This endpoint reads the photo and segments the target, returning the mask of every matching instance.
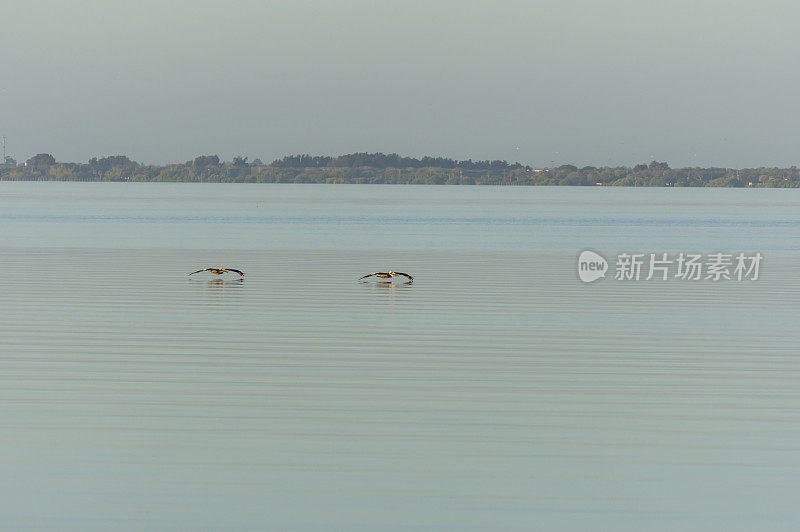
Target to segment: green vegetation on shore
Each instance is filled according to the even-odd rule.
[[[518,185],[621,186],[740,187],[791,188],[800,187],[800,171],[797,167],[736,169],[728,168],[670,168],[667,163],[653,162],[632,167],[577,167],[569,164],[542,170],[504,161],[460,161],[437,157],[412,158],[380,153],[357,153],[335,157],[300,155],[284,157],[269,164],[260,161],[248,162],[247,157],[235,157],[233,161],[223,162],[215,155],[201,156],[182,164],[142,165],[122,155],[90,159],[87,163],[57,163],[51,154],[39,154],[31,158],[23,165],[0,166],[0,180],[31,181],[59,181],[204,182],[410,184],[463,185]]]

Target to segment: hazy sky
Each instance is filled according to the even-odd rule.
[[[493,1],[445,0],[359,1],[51,0],[0,0],[0,134],[8,135],[8,153],[21,161],[38,152],[50,152],[60,161],[84,161],[93,156],[124,154],[145,163],[182,162],[201,154],[217,154],[227,160],[238,153],[266,161],[292,153],[335,154],[358,151],[379,151],[478,159],[503,158],[537,166],[567,163],[601,165],[631,164],[654,159],[674,165],[727,166],[800,165],[800,3],[795,0],[719,0]]]

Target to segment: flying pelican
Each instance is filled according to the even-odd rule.
[[[391,278],[397,276],[403,276],[408,278],[409,282],[413,282],[413,277],[408,274],[399,272],[395,272],[391,270],[387,272],[377,272],[369,274],[358,279],[360,280],[368,277],[375,276],[384,279]]]
[[[198,270],[187,275],[192,275],[199,272],[208,271],[215,275],[220,275],[227,272],[233,272],[237,273],[241,276],[244,276],[244,272],[236,269],[228,268],[207,268]]]

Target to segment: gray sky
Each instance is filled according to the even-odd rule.
[[[601,165],[631,164],[655,159],[675,165],[755,166],[800,164],[800,67],[800,4],[794,0],[702,0],[512,1],[426,0],[381,1],[29,0],[0,0],[0,133],[8,136],[8,152],[21,161],[38,152],[51,152],[59,161],[84,161],[93,156],[124,154],[145,163],[182,162],[201,154],[218,154],[226,160],[239,153],[266,161],[292,153],[335,154],[357,151],[379,151],[478,159],[510,159],[537,166],[567,163]]]

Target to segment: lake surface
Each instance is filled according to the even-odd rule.
[[[800,527],[800,330],[797,326],[800,292],[800,190],[548,188],[315,185],[34,183],[0,182],[0,259],[5,270],[0,327],[0,495],[2,528],[15,531],[376,530],[686,529],[701,530],[782,530]],[[617,281],[611,276],[590,285],[578,281],[576,260],[583,249],[597,250],[610,260],[621,252],[760,252],[764,257],[758,281]],[[414,284],[358,283],[359,276],[386,268],[415,274]],[[210,265],[244,269],[244,281],[185,274]]]

